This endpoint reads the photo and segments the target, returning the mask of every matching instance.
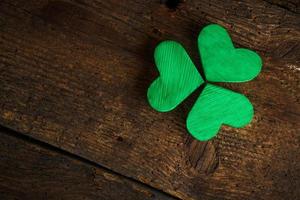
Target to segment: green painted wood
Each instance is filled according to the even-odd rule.
[[[248,81],[256,77],[259,73],[261,69],[262,63],[261,59],[258,54],[253,51],[247,49],[241,48],[235,48],[227,31],[222,27],[216,24],[212,24],[205,27],[200,33],[198,39],[198,46],[200,53],[203,67],[205,74],[207,80],[213,82],[243,82]]]
[[[154,109],[158,111],[163,112],[169,111],[173,109],[179,104],[204,82],[192,61],[186,51],[182,46],[182,45],[174,41],[164,41],[157,46],[155,50],[154,56],[156,65],[159,71],[160,75],[149,87],[147,96],[150,104]]]
[[[184,48],[179,43],[172,41],[164,41],[157,46],[154,55],[156,65],[159,71],[160,75],[150,86],[148,90],[148,99],[152,107],[158,111],[165,112],[173,109],[179,104],[204,82]],[[262,62],[258,54],[248,49],[234,48],[230,37],[224,28],[216,24],[212,24],[205,27],[198,36],[198,44],[202,62],[207,81],[215,82],[243,82],[251,80],[258,75],[261,69]],[[237,128],[242,127],[249,123],[253,116],[253,106],[245,96],[234,92],[208,83],[202,92],[189,114],[186,123],[188,131],[197,139],[203,141],[209,140],[217,134],[222,124],[230,125]]]
[[[242,127],[248,124],[251,120],[253,116],[253,109],[252,105],[248,99],[243,95],[211,84],[207,84],[191,110],[189,114],[186,122],[188,131],[197,139],[203,141],[208,140],[215,136],[218,132],[222,124],[230,125],[230,126],[238,128]]]

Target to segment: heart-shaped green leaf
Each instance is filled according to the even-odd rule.
[[[262,63],[261,59],[258,54],[253,51],[247,49],[239,48],[234,48],[233,44],[230,37],[227,32],[224,28],[215,24],[206,26],[199,35],[198,40],[198,47],[200,51],[201,59],[207,81],[218,82],[243,82],[248,81],[256,77],[259,73],[261,69]]]
[[[169,111],[173,109],[179,104],[187,97],[204,82],[192,61],[191,60],[186,51],[179,43],[172,41],[164,41],[157,46],[155,50],[154,56],[156,65],[159,71],[160,75],[150,86],[147,94],[149,103],[152,107],[158,111],[164,112]]]
[[[209,84],[207,84],[189,114],[187,120],[187,128],[192,135],[197,139],[203,141],[211,139],[212,137],[216,135],[222,124],[230,125],[230,126],[238,128],[242,127],[248,124],[251,120],[253,116],[253,108],[251,103],[245,96],[223,88]]]

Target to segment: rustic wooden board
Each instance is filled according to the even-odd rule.
[[[297,132],[299,128],[299,74],[300,30],[298,9],[285,9],[281,4],[262,1],[186,1],[171,9],[159,1],[91,1],[85,0],[63,1],[45,1],[5,0],[0,2],[0,120],[1,124],[96,162],[101,165],[184,199],[295,199],[299,194],[299,138]],[[211,142],[203,143],[192,140],[185,128],[185,119],[197,94],[171,113],[157,113],[147,104],[146,95],[147,88],[157,75],[153,62],[153,48],[160,40],[171,39],[181,42],[192,56],[195,63],[199,63],[199,58],[196,41],[199,30],[207,23],[218,23],[227,28],[237,46],[250,48],[258,51],[265,62],[261,75],[252,82],[240,84],[219,84],[247,95],[255,107],[255,117],[252,124],[242,129],[223,127],[217,138]]]
[[[20,139],[16,133],[0,128],[0,199],[10,200],[11,199],[93,199],[126,199],[131,200],[138,199],[143,200],[147,199],[168,200],[174,199],[167,195],[152,189],[104,169],[81,161],[56,149],[25,138]]]

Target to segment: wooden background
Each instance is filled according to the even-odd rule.
[[[162,0],[133,0],[127,1],[107,0],[0,0],[0,199],[213,199],[292,199],[300,199],[300,153],[299,149],[300,129],[299,82],[300,70],[300,2],[296,0],[247,0],[243,1],[195,0],[178,1]],[[217,137],[208,142],[195,141],[186,131],[185,122],[187,114],[198,94],[193,95],[174,111],[167,113],[157,113],[147,104],[146,89],[158,74],[153,62],[153,49],[162,40],[175,40],[183,44],[197,65],[201,68],[196,39],[200,30],[209,23],[217,23],[227,28],[236,46],[255,49],[263,58],[263,70],[256,80],[240,84],[218,84],[246,95],[254,105],[255,116],[251,124],[244,128],[238,129],[223,126]]]

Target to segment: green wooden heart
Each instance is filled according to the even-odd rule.
[[[173,109],[179,104],[204,82],[192,61],[191,60],[186,51],[179,43],[172,41],[164,41],[157,46],[154,53],[155,62],[160,74],[160,75],[150,86],[147,94],[150,105],[155,109],[159,111],[164,112],[169,111]]]
[[[261,69],[262,62],[259,56],[253,51],[247,49],[239,48],[234,48],[233,44],[230,37],[227,32],[224,28],[215,24],[206,26],[199,35],[198,40],[198,45],[205,74],[207,80],[214,82],[243,82],[248,81],[252,79],[258,75]]]
[[[244,126],[250,122],[253,116],[253,109],[252,105],[248,99],[244,95],[236,93],[230,90],[225,89],[211,84],[207,84],[199,97],[193,107],[188,116],[186,124],[189,131],[196,139],[203,141],[207,140],[211,138],[217,134],[222,124],[229,125],[233,127],[239,128]]]
[[[184,48],[179,43],[172,41],[166,41],[159,44],[155,50],[154,56],[156,65],[161,75],[149,86],[147,95],[150,105],[157,111],[164,112],[172,110],[186,98],[204,82]],[[261,69],[262,62],[260,58],[255,52],[245,49],[235,49],[228,34],[225,29],[218,25],[209,25],[203,29],[199,35],[198,40],[198,45],[205,74],[208,81],[217,82],[244,82],[252,79],[257,76]],[[207,83],[200,96],[189,113],[186,123],[188,131],[197,139],[203,141],[208,140],[217,134],[222,124],[229,125],[235,127],[242,127],[249,123],[253,116],[253,109],[252,105],[244,95]]]

